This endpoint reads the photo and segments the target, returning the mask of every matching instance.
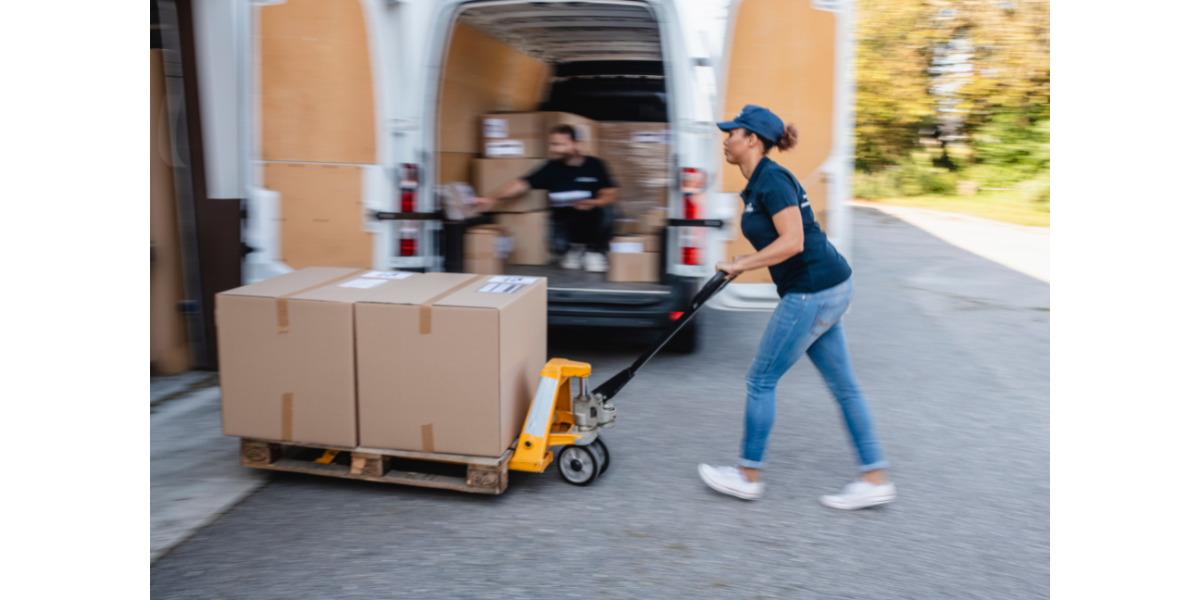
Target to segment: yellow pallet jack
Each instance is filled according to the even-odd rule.
[[[565,446],[559,453],[558,468],[561,475],[569,483],[582,486],[590,484],[608,469],[610,458],[609,450],[599,436],[599,430],[613,427],[616,417],[616,410],[611,401],[645,363],[667,344],[694,316],[698,310],[732,280],[726,273],[717,272],[694,297],[686,310],[667,331],[629,367],[610,378],[593,392],[589,392],[588,383],[591,368],[590,364],[558,358],[551,359],[541,371],[541,379],[528,412],[524,426],[507,469],[515,471],[544,472],[554,460],[552,447]],[[577,380],[576,394],[572,396],[572,380]]]

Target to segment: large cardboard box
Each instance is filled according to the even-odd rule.
[[[515,158],[473,159],[472,166],[472,185],[481,194],[487,195],[495,192],[507,182],[530,174],[547,162],[543,159]],[[547,190],[530,190],[519,196],[499,201],[492,207],[491,212],[526,212],[544,210],[548,207]]]
[[[577,140],[583,153],[587,155],[595,155],[597,148],[596,142],[597,126],[594,121],[574,114],[562,112],[528,112],[524,113],[495,113],[483,115],[480,122],[480,144],[485,158],[548,158],[548,133],[558,125],[566,124],[575,126]]]
[[[650,250],[658,246],[657,239],[652,236],[638,235],[636,236],[617,236],[611,241],[608,256],[609,267],[607,279],[613,282],[659,282],[660,254]]]
[[[354,322],[353,303],[390,286],[405,283],[404,278],[421,278],[413,273],[380,272],[330,267],[311,267],[215,295],[224,434],[232,436],[353,448],[358,445],[355,393]]]
[[[404,282],[356,303],[360,433],[362,447],[500,457],[518,436],[546,360],[546,279],[433,273]]]
[[[525,213],[502,213],[494,215],[496,222],[506,230],[512,239],[512,248],[508,258],[508,264],[527,265],[546,265],[550,257],[548,249],[549,237],[549,212],[544,211]]]
[[[604,162],[618,186],[617,205],[621,218],[638,219],[642,213],[654,207],[667,207],[668,189],[675,183],[670,170],[672,139],[668,123],[653,123],[601,122],[597,124],[598,138],[596,156]]]
[[[489,274],[498,275],[504,272],[505,261],[511,250],[512,239],[505,235],[505,230],[499,225],[482,225],[468,229],[464,236],[464,255],[463,272],[474,274]]]

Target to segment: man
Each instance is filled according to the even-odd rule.
[[[607,272],[605,252],[612,236],[613,218],[613,205],[616,197],[616,184],[611,179],[602,161],[595,157],[582,155],[577,143],[575,127],[561,124],[552,130],[549,137],[550,160],[538,170],[522,178],[515,179],[502,186],[491,196],[482,197],[476,200],[482,210],[489,210],[496,201],[517,196],[531,189],[547,189],[553,217],[552,250],[562,257],[560,265],[569,269],[578,269],[582,265],[589,272]]]

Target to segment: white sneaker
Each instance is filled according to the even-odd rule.
[[[699,464],[699,473],[703,481],[710,487],[719,492],[747,500],[754,500],[760,498],[765,490],[765,484],[761,482],[751,482],[746,479],[740,469],[736,467],[715,467],[705,464]]]
[[[582,249],[570,248],[563,256],[560,262],[561,266],[566,269],[580,269],[584,250]]]
[[[587,272],[606,272],[608,269],[607,261],[604,254],[595,252],[587,252],[584,259],[584,267]]]
[[[895,485],[891,482],[881,485],[875,485],[865,481],[858,480],[846,486],[840,494],[820,496],[821,503],[828,507],[844,510],[855,510],[885,504],[894,500],[896,496]]]

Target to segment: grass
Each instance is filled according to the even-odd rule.
[[[1014,191],[981,192],[974,196],[942,196],[934,195],[873,199],[855,199],[859,202],[915,207],[968,215],[1019,225],[1043,227],[1050,227],[1050,211],[1048,202],[1033,202]]]

